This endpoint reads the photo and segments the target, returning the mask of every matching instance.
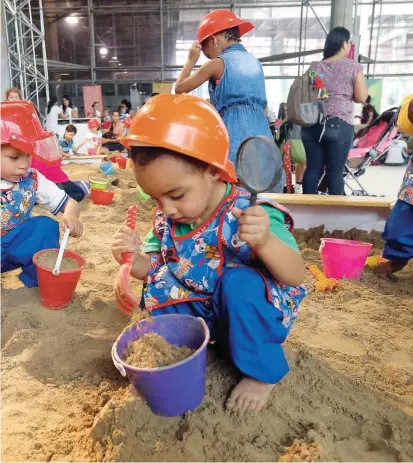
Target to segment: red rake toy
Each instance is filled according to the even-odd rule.
[[[132,261],[132,253],[128,252],[122,254],[122,259],[121,266],[114,283],[115,298],[119,309],[128,315],[131,315],[134,310],[139,307],[139,301],[131,291],[130,284],[130,277]],[[131,230],[135,230],[136,220],[138,209],[136,205],[129,206],[126,224]]]
[[[286,193],[291,194],[292,194],[292,168],[290,150],[290,143],[286,141],[283,145],[283,162],[284,168],[286,175]]]

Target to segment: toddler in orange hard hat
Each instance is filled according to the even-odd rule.
[[[113,237],[112,251],[115,258],[120,264],[122,252],[133,252],[132,276],[144,281],[141,309],[149,310],[154,315],[169,313],[182,313],[202,317],[209,326],[213,338],[228,350],[230,356],[244,377],[231,393],[227,403],[228,407],[255,411],[263,408],[274,385],[283,378],[289,369],[282,346],[298,313],[298,307],[306,291],[301,285],[304,275],[304,266],[295,241],[291,233],[292,219],[286,208],[260,197],[256,207],[250,207],[250,194],[237,186],[233,165],[228,160],[229,141],[227,131],[219,115],[211,105],[198,97],[179,95],[159,95],[150,99],[135,117],[127,134],[122,141],[130,151],[136,179],[142,190],[157,202],[152,229],[144,239],[124,225]]]
[[[264,136],[274,143],[266,115],[267,103],[264,74],[261,64],[240,42],[242,36],[253,29],[254,25],[250,22],[242,19],[229,10],[221,9],[210,12],[200,23],[197,40],[190,49],[187,61],[176,82],[175,93],[188,93],[208,81],[209,85],[210,102],[219,112],[228,130],[230,141],[229,159],[234,163],[238,148],[245,139],[252,136]],[[191,73],[200,56],[201,50],[210,61],[205,64],[196,72]],[[285,173],[272,191],[282,192],[285,182]],[[278,155],[281,161],[281,155],[277,147]],[[261,160],[257,155],[257,164]]]
[[[82,235],[82,224],[79,219],[80,209],[79,205],[54,183],[44,177],[40,172],[30,167],[32,156],[45,163],[52,165],[59,162],[61,154],[54,134],[43,130],[32,102],[21,101],[1,103],[1,118],[0,122],[1,140],[1,273],[19,268],[23,269],[19,276],[23,284],[28,287],[37,286],[37,272],[32,259],[34,254],[40,250],[59,247],[59,227],[57,222],[48,217],[42,216],[32,217],[31,213],[35,203],[41,205],[54,214],[63,213],[61,224],[63,230],[69,227],[71,236],[78,237]]]

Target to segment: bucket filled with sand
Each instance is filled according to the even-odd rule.
[[[60,268],[60,272],[58,276],[53,275],[52,271],[55,265],[59,249],[48,249],[37,252],[33,257],[33,261],[36,266],[39,286],[40,300],[43,306],[50,309],[62,309],[70,303],[73,297],[78,282],[83,269],[86,263],[85,259],[73,251],[65,250]]]
[[[203,319],[188,315],[174,314],[168,314],[142,320],[124,330],[113,345],[112,352],[112,358],[116,367],[123,376],[127,376],[139,395],[145,400],[152,412],[164,416],[178,416],[196,408],[202,401],[205,394],[207,345],[210,337],[209,330]]]

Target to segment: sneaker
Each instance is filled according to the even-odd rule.
[[[303,188],[302,184],[296,184],[295,187],[295,194],[303,194]]]

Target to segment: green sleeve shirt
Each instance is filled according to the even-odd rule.
[[[279,239],[296,251],[300,250],[299,249],[294,237],[290,231],[284,226],[285,213],[266,204],[259,205],[268,212],[270,223],[270,232],[274,234]],[[147,253],[159,253],[161,250],[161,243],[152,228],[145,237],[142,249],[142,252]],[[189,233],[200,225],[195,225],[178,223],[176,229],[177,236],[182,236]],[[231,189],[231,185],[228,185],[226,193],[228,195]]]

